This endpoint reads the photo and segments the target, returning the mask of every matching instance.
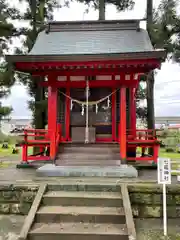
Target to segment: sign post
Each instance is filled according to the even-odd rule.
[[[171,184],[171,163],[170,159],[166,158],[159,158],[158,161],[158,184],[162,184],[163,186],[163,218],[164,236],[167,236],[167,210],[166,193],[166,184]]]

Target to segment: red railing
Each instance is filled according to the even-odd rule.
[[[25,163],[29,163],[27,162],[31,160],[38,161],[42,161],[51,160],[49,159],[55,160],[56,156],[58,152],[58,147],[61,140],[61,125],[57,124],[56,132],[51,132],[47,130],[41,129],[25,129],[24,132],[24,136],[23,134],[24,140],[18,145],[22,146],[22,161]],[[39,151],[37,154],[33,154],[29,155],[28,153],[29,151],[29,147],[38,147]],[[50,154],[46,155],[46,149],[48,153]],[[53,142],[53,138],[54,136],[54,140]]]
[[[51,141],[50,150],[50,156],[52,160],[55,160],[59,151],[59,145],[61,141],[61,124],[58,123],[57,126],[55,136],[55,142]]]
[[[131,130],[127,130],[127,153],[130,152],[130,153],[134,151],[136,156],[134,157],[129,157],[128,155],[127,160],[130,161],[152,161],[157,162],[159,150],[159,146],[160,146],[156,136],[156,130],[139,129],[135,131]],[[151,156],[147,154],[145,154],[145,151],[150,148],[153,150],[153,155]],[[141,152],[141,156],[137,156],[137,150],[138,148]]]
[[[39,129],[25,129],[24,132],[24,139],[20,145],[22,146],[22,160],[24,163],[28,163],[28,161],[35,160],[35,161],[40,160],[48,160],[51,158],[48,156],[44,156],[44,153],[46,148],[49,144],[50,142],[49,135],[47,130]],[[30,154],[29,156],[29,147],[38,147],[39,149],[39,153],[35,154]]]
[[[144,140],[154,140],[158,139],[156,137],[156,130],[142,129],[138,129],[134,131],[129,129],[127,131],[127,136],[134,138],[134,140],[138,140],[136,139],[141,140],[139,139]]]

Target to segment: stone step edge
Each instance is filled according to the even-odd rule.
[[[58,223],[44,224],[46,223],[35,223],[33,227],[30,231],[29,234],[31,235],[36,234],[34,235],[43,234],[60,234],[58,235],[64,234],[69,235],[73,234],[84,235],[128,235],[127,230],[126,224],[107,224],[101,223],[103,224],[79,223],[63,223],[65,227],[68,226],[77,226],[73,228],[75,229],[70,228],[69,230],[66,230]],[[82,232],[84,226],[86,226],[86,231]],[[104,231],[108,229],[109,226],[109,230],[111,225],[111,231],[106,231]],[[93,225],[98,226],[94,228]],[[102,230],[100,229],[101,227],[102,229]]]
[[[107,200],[112,199],[110,200],[117,199],[122,200],[122,197],[120,192],[94,192],[76,191],[49,191],[43,195],[43,198],[75,198],[92,199],[103,199]]]
[[[122,207],[99,207],[89,206],[91,207],[83,206],[58,206],[54,205],[52,206],[46,205],[40,207],[36,214],[47,214],[52,215],[50,214],[63,215],[77,215],[75,214],[82,215],[88,215],[109,216],[125,216],[124,208]],[[105,212],[102,211],[104,210]],[[73,211],[72,209],[73,207]]]

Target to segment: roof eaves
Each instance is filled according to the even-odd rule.
[[[158,59],[162,61],[164,61],[167,55],[166,51],[164,50],[156,50],[154,51],[142,52],[122,53],[115,53],[107,54],[109,53],[101,54],[86,54],[66,55],[6,55],[6,59],[7,61],[12,63],[19,62],[53,62],[57,61],[61,62],[65,62],[72,61],[70,62],[87,61],[101,61],[106,60],[125,60],[146,59]]]

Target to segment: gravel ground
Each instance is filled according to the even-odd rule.
[[[154,219],[137,219],[135,221],[137,233],[137,240],[165,240],[163,239],[170,240],[179,240],[180,238],[180,223],[179,219],[174,219],[168,220],[168,238],[165,238],[163,235],[163,222],[162,220]]]
[[[153,219],[137,219],[135,221],[137,232],[137,240],[164,240],[163,233],[163,225],[161,220]],[[24,216],[14,215],[0,215],[0,240],[18,240],[18,236],[25,218]],[[178,220],[169,220],[168,223],[168,238],[165,240],[179,240],[180,238],[180,221]]]
[[[18,240],[18,237],[22,226],[25,218],[25,216],[13,215],[0,215],[0,240]]]

